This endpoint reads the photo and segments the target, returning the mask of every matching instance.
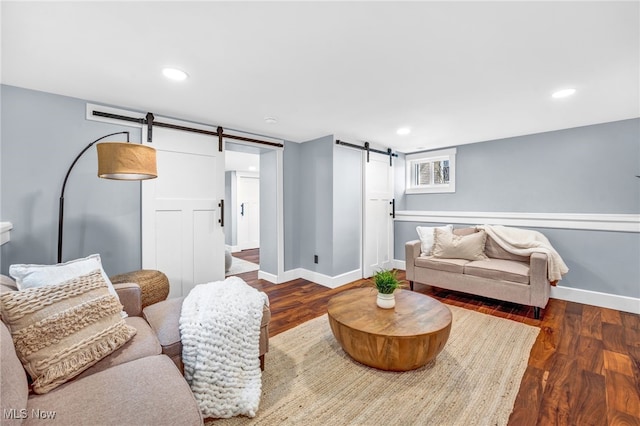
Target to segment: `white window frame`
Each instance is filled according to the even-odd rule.
[[[457,148],[447,149],[406,155],[405,159],[406,179],[406,185],[405,194],[432,193],[454,193],[456,190],[455,180],[456,164],[456,158]],[[419,163],[440,161],[443,160],[449,160],[449,184],[443,184],[416,185],[416,176],[415,178],[416,169],[415,165]]]

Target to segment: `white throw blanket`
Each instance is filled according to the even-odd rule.
[[[552,282],[557,281],[562,279],[562,275],[566,274],[569,270],[561,257],[542,233],[535,231],[497,225],[483,225],[476,228],[483,230],[501,247],[505,250],[516,255],[529,256],[533,253],[543,253],[547,255],[548,259],[548,280]]]
[[[261,374],[259,358],[259,337],[264,304],[269,302],[266,294],[251,287],[238,277],[231,277],[223,281],[201,284],[193,288],[183,302],[180,320],[181,341],[183,345],[182,354],[185,377],[191,388],[204,417],[227,418],[238,415],[254,417],[259,405],[261,393]]]

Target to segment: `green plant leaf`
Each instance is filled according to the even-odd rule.
[[[401,287],[402,285],[401,281],[397,279],[397,274],[395,270],[380,270],[373,275],[374,284],[377,290],[381,293],[385,294],[389,294],[393,293],[396,289]]]

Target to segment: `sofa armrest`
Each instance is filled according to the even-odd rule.
[[[126,313],[130,316],[142,316],[142,308],[141,299],[142,301],[141,289],[139,285],[135,283],[118,283],[113,285],[118,295],[120,302],[123,306]]]
[[[530,257],[530,275],[531,297],[531,305],[543,308],[546,306],[550,295],[550,284],[548,280],[547,269],[548,268],[547,261],[548,263],[547,255],[543,253],[532,253]]]
[[[420,256],[421,252],[421,244],[420,240],[413,240],[405,243],[405,252],[406,274],[406,279],[414,282],[415,276],[415,259]]]

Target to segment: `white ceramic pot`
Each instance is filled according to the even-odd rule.
[[[377,298],[377,306],[381,308],[388,309],[394,308],[395,306],[395,298],[393,293],[389,294],[378,293]]]

